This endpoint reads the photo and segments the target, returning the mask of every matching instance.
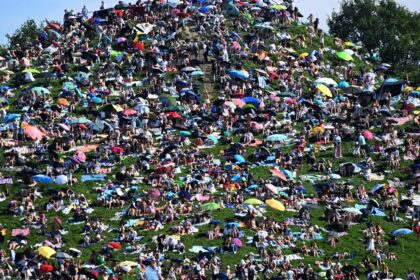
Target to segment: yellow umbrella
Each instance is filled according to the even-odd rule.
[[[299,55],[299,58],[304,58],[308,56],[309,54],[306,52],[302,53]]]
[[[348,47],[352,47],[357,46],[352,42],[345,42],[344,45]]]
[[[420,114],[420,110],[416,110],[414,111],[413,112],[414,115],[419,115]]]
[[[416,90],[419,91],[420,91],[420,87],[417,87]]]
[[[285,207],[282,202],[279,201],[274,199],[268,199],[270,200],[266,200],[265,203],[270,207],[276,210],[281,211],[285,211],[286,208]]]
[[[129,267],[139,266],[139,264],[135,262],[131,261],[125,261],[121,262],[117,265],[120,266],[131,266]]]
[[[332,94],[329,88],[322,84],[318,84],[316,87],[320,92],[329,97],[332,97]]]
[[[314,134],[312,135],[317,135],[318,133],[322,133],[326,130],[322,127],[318,126],[314,128],[312,132]]]
[[[414,89],[411,87],[407,87],[404,89],[405,93],[408,93],[412,91]],[[418,89],[420,89],[419,87]]]
[[[56,251],[50,247],[46,246],[42,246],[38,248],[38,253],[42,256],[46,258],[49,258],[56,253]]]

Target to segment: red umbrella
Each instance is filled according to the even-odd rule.
[[[280,76],[280,75],[274,72],[268,72],[268,73],[271,79],[272,78],[278,79]]]
[[[274,175],[285,181],[289,181],[288,180],[285,174],[281,171],[275,168],[274,168],[270,170],[272,173]]]
[[[241,240],[238,238],[234,238],[233,240],[232,238],[232,243],[235,244],[238,248],[242,248],[243,245]]]
[[[372,132],[368,130],[364,130],[363,132],[362,130],[362,135],[364,136],[366,140],[370,141],[374,139],[374,136]]]
[[[166,114],[170,116],[170,117],[174,119],[178,119],[182,117],[181,116],[178,112],[166,112]]]
[[[123,111],[122,114],[129,116],[137,114],[137,111],[136,111],[132,109],[127,109]]]
[[[50,22],[49,27],[59,32],[63,32],[62,31],[61,27],[57,24],[55,23],[51,23]]]
[[[108,245],[115,249],[120,249],[121,247],[122,246],[118,243],[116,242],[108,242]]]
[[[115,146],[111,149],[112,153],[117,154],[122,154],[124,152],[123,148],[122,148],[118,146]]]
[[[135,42],[133,45],[134,47],[142,51],[146,50],[145,49],[145,48],[142,42]]]
[[[50,272],[54,271],[54,267],[51,265],[41,265],[40,270],[40,271],[44,273],[46,272]]]
[[[78,125],[81,129],[86,130],[87,128],[88,127],[84,124],[78,124]]]

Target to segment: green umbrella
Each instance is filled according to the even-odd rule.
[[[122,52],[113,50],[111,50],[110,55],[111,57],[115,57],[119,56]]]
[[[244,14],[243,16],[249,23],[253,25],[254,24],[254,20],[253,16],[249,13]]]
[[[352,56],[349,54],[345,52],[338,52],[336,53],[337,57],[338,57],[343,60],[345,61],[349,61],[353,60]]]
[[[246,200],[245,199],[244,204],[255,205],[259,205],[264,204],[264,202],[258,199],[254,198],[251,198]]]
[[[276,96],[283,97],[296,97],[296,94],[292,92],[286,91],[287,92],[282,92]]]
[[[277,4],[279,5],[274,5],[270,6],[271,9],[276,10],[286,10],[287,8],[286,6],[282,5],[281,5]]]
[[[36,93],[37,93],[38,97],[39,96],[46,94],[50,94],[51,92],[47,89],[43,87],[34,87],[30,90],[32,91]]]
[[[165,111],[169,111],[182,112],[186,111],[186,108],[182,106],[177,105],[177,106],[175,105],[171,105],[173,106],[169,106],[164,109]]]
[[[32,68],[29,68],[24,70],[23,69],[22,73],[40,73],[40,71],[36,69]]]
[[[210,203],[203,204],[201,208],[206,211],[210,211],[220,209],[220,205],[219,204],[214,202],[210,202]]]

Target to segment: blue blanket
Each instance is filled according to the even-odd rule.
[[[101,181],[105,180],[106,175],[104,174],[86,174],[81,176],[81,182],[94,181]]]

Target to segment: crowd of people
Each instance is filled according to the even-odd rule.
[[[336,38],[331,46],[324,42],[330,37],[319,28],[319,20],[312,15],[305,19],[293,1],[217,1],[139,1],[134,4],[119,2],[109,9],[103,0],[98,10],[65,11],[62,22],[46,22],[45,29],[38,31],[35,39],[10,47],[1,58],[0,110],[2,159],[0,199],[3,206],[0,260],[0,274],[3,279],[187,279],[394,279],[401,276],[411,280],[419,279],[418,266],[400,276],[388,265],[399,261],[395,250],[401,246],[403,235],[420,234],[419,156],[420,152],[419,121],[420,90],[410,80],[393,79],[392,64],[371,65],[365,58],[362,46]],[[387,232],[373,215],[387,223],[398,222],[406,226]],[[353,226],[362,229],[358,239],[345,240],[354,231]],[[365,248],[358,250],[339,246],[345,242]],[[416,248],[402,248],[407,252]]]

